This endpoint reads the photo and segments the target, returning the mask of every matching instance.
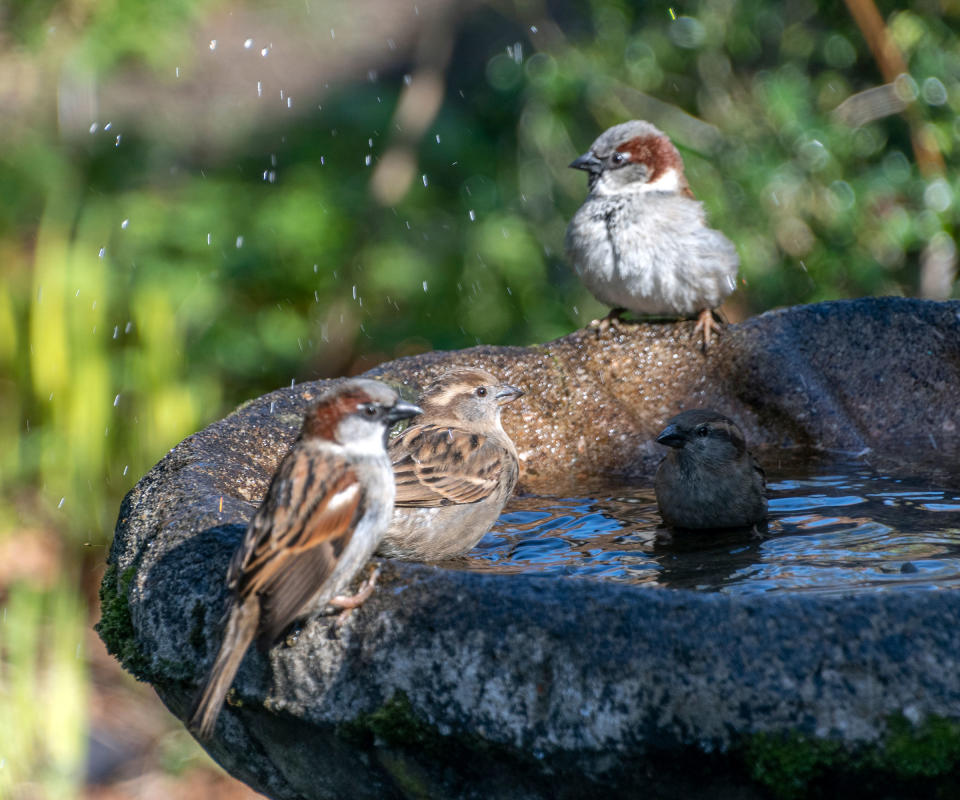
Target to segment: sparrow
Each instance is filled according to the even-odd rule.
[[[210,738],[228,689],[253,638],[261,650],[267,650],[291,624],[330,605],[346,608],[356,607],[372,592],[372,584],[353,597],[337,597],[372,555],[388,525],[393,506],[394,481],[385,445],[389,428],[395,422],[421,413],[420,407],[401,401],[393,389],[374,380],[354,379],[325,391],[305,415],[300,433],[282,461],[229,566],[225,580],[231,592],[224,618],[222,644],[192,710],[189,726],[202,738]]]
[[[396,500],[392,519],[378,551],[381,555],[408,560],[433,561],[449,558],[470,550],[494,524],[514,489],[520,472],[516,447],[501,425],[501,408],[524,394],[520,389],[501,382],[484,369],[454,367],[425,389],[419,401],[424,410],[423,415],[388,444],[396,485]]]
[[[766,485],[764,471],[748,450],[741,430],[732,420],[712,410],[697,409],[685,411],[672,418],[656,439],[657,443],[671,448],[659,466],[655,478],[655,491],[659,509],[665,523],[671,527],[690,529],[715,529],[753,526],[767,517]]]
[[[654,125],[637,119],[611,127],[594,141],[589,151],[568,165],[588,172],[588,196],[566,229],[566,254],[583,283],[597,299],[615,308],[608,319],[618,319],[624,309],[646,315],[698,317],[694,335],[702,332],[705,349],[709,345],[712,330],[720,331],[712,311],[735,289],[739,258],[733,244],[720,232],[707,226],[702,204],[694,198],[685,177],[682,158],[670,139]]]

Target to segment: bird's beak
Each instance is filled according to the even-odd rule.
[[[506,384],[502,384],[499,388],[495,395],[498,406],[502,406],[512,402],[524,394],[522,390],[514,386]]]
[[[686,440],[676,425],[669,425],[657,436],[656,441],[662,445],[674,448],[682,448]]]
[[[387,418],[391,424],[401,420],[410,418],[423,413],[423,409],[414,404],[402,401],[398,401],[387,413]]]
[[[577,158],[569,164],[569,168],[579,169],[587,171],[591,174],[599,174],[603,168],[603,164],[601,160],[595,156],[593,152],[590,151]]]

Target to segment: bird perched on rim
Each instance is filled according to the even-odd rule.
[[[363,602],[372,591],[373,576],[363,590],[353,597],[337,597],[372,555],[386,529],[393,508],[394,481],[386,449],[387,431],[394,422],[422,413],[419,407],[401,401],[393,389],[374,380],[356,379],[341,383],[324,392],[306,414],[298,437],[282,461],[229,566],[226,579],[231,595],[225,616],[222,643],[194,707],[189,724],[202,738],[209,738],[234,677],[253,638],[260,649],[267,650],[292,623],[329,605],[349,609]]]
[[[580,279],[597,299],[614,307],[610,319],[617,319],[624,309],[647,315],[698,317],[695,334],[702,332],[705,348],[709,345],[712,330],[720,330],[712,311],[735,289],[739,260],[733,244],[720,232],[707,226],[701,203],[695,199],[686,181],[682,158],[668,137],[652,124],[638,119],[611,127],[594,141],[589,151],[572,162],[569,167],[588,171],[588,196],[571,221],[566,232],[566,253]]]
[[[419,401],[424,410],[422,417],[388,444],[396,482],[396,499],[392,520],[378,551],[382,555],[409,560],[433,561],[451,557],[470,550],[492,526],[515,488],[520,470],[516,448],[501,424],[501,408],[521,396],[522,390],[501,382],[482,368],[454,368],[444,373],[424,391]]]
[[[670,449],[658,468],[655,479],[655,489],[658,506],[665,523],[670,527],[694,529],[749,527],[762,521],[768,514],[764,471],[748,450],[741,430],[732,420],[712,410],[697,409],[685,411],[673,417],[655,440]]]

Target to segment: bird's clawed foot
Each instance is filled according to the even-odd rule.
[[[697,323],[694,329],[694,339],[702,332],[703,340],[703,350],[705,353],[711,342],[711,335],[714,331],[719,336],[723,329],[721,321],[714,314],[714,310],[707,308],[700,312]]]
[[[375,565],[371,570],[370,575],[354,595],[338,595],[330,599],[327,604],[336,609],[341,609],[335,624],[338,628],[345,623],[354,609],[362,605],[372,594],[381,571],[380,565]]]
[[[590,324],[590,328],[594,329],[598,336],[604,334],[609,330],[616,330],[622,320],[622,316],[626,313],[626,309],[621,307],[612,309],[605,318],[598,320],[593,320]]]

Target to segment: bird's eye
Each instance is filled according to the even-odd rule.
[[[486,387],[481,386],[475,390],[475,394],[479,397],[484,397],[487,395],[487,391]]]
[[[705,426],[700,426],[695,430],[697,437],[705,437],[709,435],[709,429]]]
[[[620,165],[626,160],[626,156],[621,151],[615,151],[611,157],[611,161],[613,164]]]
[[[365,415],[369,418],[376,418],[379,414],[379,408],[374,405],[365,405],[363,409]]]

